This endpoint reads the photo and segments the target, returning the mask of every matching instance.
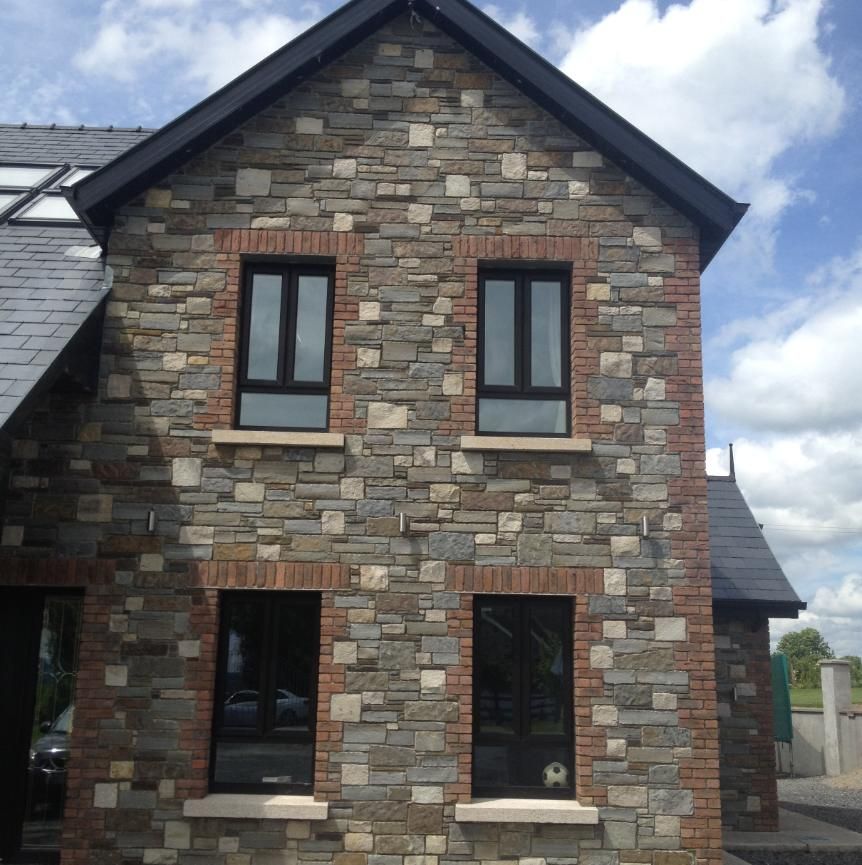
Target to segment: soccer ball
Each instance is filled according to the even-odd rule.
[[[543,782],[546,787],[568,787],[568,769],[562,764],[558,762],[552,762],[545,767],[542,774]]]

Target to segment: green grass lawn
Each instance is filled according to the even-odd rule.
[[[822,691],[818,688],[790,688],[790,699],[793,706],[813,708],[822,708]],[[855,704],[862,704],[862,688],[852,688],[852,702]]]

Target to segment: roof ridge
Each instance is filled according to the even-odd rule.
[[[158,128],[153,128],[141,126],[134,127],[110,126],[90,126],[85,124],[67,125],[54,123],[50,124],[38,124],[26,122],[18,123],[8,123],[0,122],[0,129],[31,129],[43,131],[90,131],[113,132],[146,132],[150,133],[158,131]]]

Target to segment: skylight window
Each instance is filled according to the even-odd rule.
[[[25,189],[31,189],[39,186],[59,170],[61,166],[22,166],[0,165],[0,187],[11,187]]]
[[[35,199],[32,203],[16,213],[13,217],[17,220],[36,221],[77,221],[78,217],[66,200],[60,195],[44,194]]]
[[[78,218],[73,209],[62,194],[62,188],[73,186],[94,172],[95,168],[67,164],[61,165],[28,165],[0,164],[0,218],[13,222],[68,223],[78,222]]]

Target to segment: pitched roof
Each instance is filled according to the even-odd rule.
[[[147,137],[154,131],[140,127],[134,128],[67,126],[52,125],[48,126],[25,124],[0,124],[0,160],[7,161],[61,164],[67,163],[96,166],[104,165]]]
[[[806,605],[799,598],[777,561],[733,477],[708,477],[708,511],[713,599],[715,604],[738,607],[743,604],[758,607],[768,614],[795,618]]]
[[[555,68],[466,0],[353,0],[136,146],[109,165],[77,184],[67,196],[95,236],[103,241],[109,230],[113,211],[187,161],[215,141],[401,13],[408,12],[425,17],[606,156],[696,223],[701,230],[701,268],[705,267],[732,231],[748,206],[736,202]]]
[[[32,225],[0,224],[0,429],[10,432],[25,413],[27,405],[70,369],[71,352],[106,295],[104,264],[87,230],[81,225]],[[95,129],[82,127],[46,127],[0,125],[0,162],[35,162],[61,165],[66,164],[101,165],[148,135],[144,130]]]

